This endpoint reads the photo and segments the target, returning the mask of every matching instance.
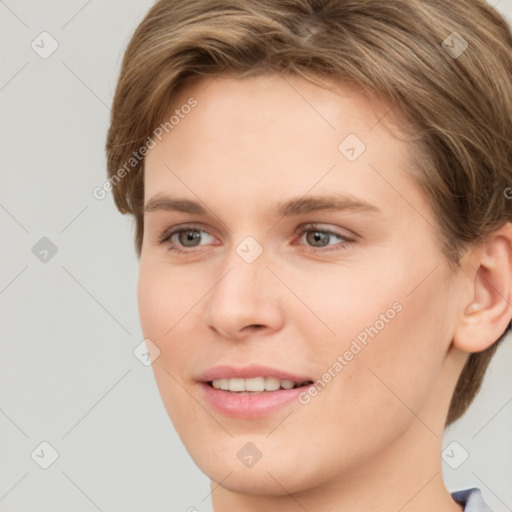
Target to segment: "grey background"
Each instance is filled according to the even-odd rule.
[[[0,1],[1,45],[0,103],[1,107],[1,184],[0,191],[1,253],[0,298],[1,303],[0,416],[0,511],[185,511],[191,506],[200,511],[211,510],[209,480],[195,467],[175,432],[163,406],[150,367],[144,367],[132,353],[142,339],[136,301],[137,261],[133,247],[133,227],[130,219],[119,215],[109,193],[103,201],[94,198],[91,190],[105,181],[104,143],[109,121],[109,111],[122,54],[133,30],[153,2],[146,0]],[[512,345],[509,337],[499,350],[489,370],[483,390],[467,415],[446,433],[444,442],[449,458],[452,465],[461,461],[466,450],[470,457],[455,470],[444,461],[443,470],[449,491],[475,486],[481,488],[486,499],[496,512],[512,510],[512,365]],[[30,456],[46,440],[60,455],[48,469],[42,469]],[[53,54],[44,60],[30,46],[46,30],[60,45]],[[42,263],[31,250],[45,236],[57,247],[57,253]],[[511,20],[512,0],[501,0],[496,7]]]

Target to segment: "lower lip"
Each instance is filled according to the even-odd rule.
[[[266,416],[290,403],[294,401],[298,401],[298,395],[310,386],[303,386],[286,390],[285,389],[273,391],[251,394],[243,394],[215,389],[207,383],[199,383],[207,400],[214,408],[225,415],[233,417],[252,418],[260,418]]]

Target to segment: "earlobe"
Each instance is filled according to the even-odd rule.
[[[458,321],[453,342],[459,349],[470,353],[479,352],[487,348],[500,338],[507,328],[512,318],[512,223],[507,223],[504,227],[491,234],[472,254],[471,262],[468,266],[468,279],[472,279],[471,296]]]

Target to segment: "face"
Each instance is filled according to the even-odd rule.
[[[172,106],[181,112],[179,121],[146,156],[144,234],[138,286],[139,311],[143,333],[161,351],[152,364],[164,405],[188,452],[203,472],[225,487],[240,492],[284,494],[350,478],[382,463],[406,439],[427,447],[438,441],[430,430],[441,429],[452,389],[447,389],[446,362],[454,327],[458,281],[442,254],[435,229],[436,223],[424,195],[410,176],[411,160],[408,143],[392,135],[378,120],[390,109],[346,86],[327,89],[295,76],[271,75],[240,79],[225,77],[200,81],[182,91]],[[192,108],[183,108],[192,96],[198,103]]]

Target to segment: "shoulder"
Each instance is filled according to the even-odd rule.
[[[452,498],[458,503],[464,506],[464,512],[493,512],[489,506],[485,502],[482,495],[480,489],[476,488],[472,488],[463,490],[456,491],[451,493]]]

